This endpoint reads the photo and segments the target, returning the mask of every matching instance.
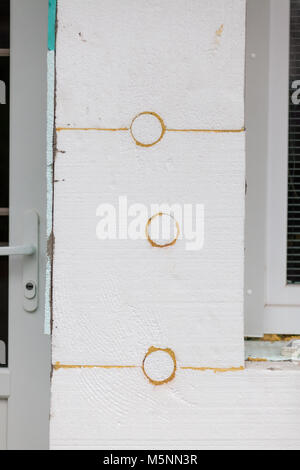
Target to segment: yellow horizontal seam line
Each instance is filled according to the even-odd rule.
[[[109,369],[116,369],[137,368],[141,368],[141,366],[135,365],[78,365],[62,364],[58,362],[53,365],[54,370],[65,369],[90,369],[94,368]],[[184,366],[186,367],[180,367],[180,369],[187,370],[199,371],[203,372],[208,371],[212,371],[216,373],[234,372],[246,370],[244,366],[238,367],[224,368],[202,367]]]
[[[63,127],[60,127],[56,128],[57,133],[58,132],[65,131],[109,131],[113,132],[124,131],[129,131],[129,128],[81,128]]]
[[[110,369],[114,369],[133,368],[140,368],[140,366],[132,365],[77,365],[61,364],[58,362],[53,365],[54,370],[65,369],[80,369],[93,368]]]
[[[249,362],[267,362],[269,361],[265,358],[264,358],[248,357],[247,360]]]
[[[239,129],[176,129],[166,128],[165,130],[169,132],[193,132],[198,133],[196,132],[203,133],[241,133],[245,131],[245,128]],[[108,131],[113,132],[124,131],[128,131],[131,129],[129,128],[88,128],[80,127],[82,128],[66,127],[59,127],[55,129],[57,132],[66,131]]]
[[[222,368],[202,367],[194,367],[188,366],[190,367],[180,367],[181,369],[186,370],[200,371],[203,372],[208,371],[212,371],[216,373],[234,372],[246,370],[244,366],[227,368]]]
[[[166,131],[171,132],[193,132],[212,133],[240,133],[245,131],[245,128],[237,129],[176,129],[166,128]]]

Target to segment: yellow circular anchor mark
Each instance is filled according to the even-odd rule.
[[[148,240],[150,244],[154,247],[160,248],[164,248],[175,245],[175,244],[179,237],[180,233],[180,229],[179,224],[173,216],[173,215],[161,212],[156,214],[149,218],[146,225],[145,233]],[[154,219],[158,217],[162,217],[163,216],[167,216],[173,219],[176,225],[176,230],[177,232],[175,238],[170,242],[165,243],[167,244],[160,244],[156,243],[153,239],[152,240],[149,234],[149,229],[151,224]]]
[[[160,141],[161,141],[166,131],[166,127],[163,120],[157,113],[149,111],[145,111],[140,113],[136,116],[133,119],[130,126],[130,133],[132,137],[136,144],[137,145],[143,147],[149,147],[153,146],[159,142]],[[140,117],[145,115],[149,115],[155,117],[159,122],[161,126],[161,133],[160,135],[154,142],[150,143],[144,143],[139,140],[134,136],[133,127],[135,121]]]
[[[153,346],[148,349],[148,350],[144,358],[142,365],[142,369],[144,374],[149,381],[152,384],[157,386],[165,384],[171,381],[175,378],[177,367],[176,357],[174,352],[172,349],[168,348],[158,348]],[[150,377],[147,373],[145,369],[145,362],[146,360],[149,356],[158,351],[164,352],[170,356],[173,362],[173,370],[169,377],[165,379],[161,380],[155,380]]]

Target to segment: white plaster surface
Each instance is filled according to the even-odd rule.
[[[61,369],[53,371],[51,425],[51,444],[52,448],[77,447],[108,447],[281,448],[300,448],[299,368],[251,367],[245,371],[220,373],[186,370],[181,367],[238,368],[243,365],[243,294],[245,159],[244,133],[166,132],[159,144],[147,148],[137,146],[128,131],[67,131],[58,132],[55,168],[54,204],[53,362],[67,365],[135,365],[130,369]],[[110,128],[129,127],[133,118],[143,111],[153,111],[160,115],[168,129],[240,130],[244,125],[244,50],[245,0],[58,0],[57,74],[56,127]],[[129,204],[180,203],[205,204],[204,248],[199,251],[186,251],[184,239],[164,250],[154,248],[145,240],[97,240],[97,209],[100,203],[117,204],[119,196],[127,196]],[[173,349],[178,367],[174,380],[162,386],[151,385],[140,368],[150,346]],[[148,123],[135,131],[148,143],[157,137],[157,129]],[[168,365],[162,362],[161,376],[168,375]]]
[[[55,236],[54,287],[53,361],[68,364],[140,364],[149,346],[170,347],[185,365],[221,367],[240,367],[243,363],[243,244],[244,134],[172,134],[150,149],[137,147],[128,133],[69,131],[58,133],[57,145],[59,150],[55,164],[55,206],[54,229]],[[203,203],[205,207],[205,237],[203,250],[197,251],[185,251],[185,240],[178,240],[175,246],[164,249],[153,248],[147,240],[98,240],[96,236],[97,223],[96,210],[100,203],[118,203],[118,195],[127,195],[129,203]]]
[[[244,124],[243,112],[244,98],[245,0],[58,0],[57,65],[58,74],[57,91],[57,126],[88,127],[126,127],[139,112],[154,111],[161,115],[169,127],[226,128],[242,128]]]
[[[299,399],[300,377],[299,366],[285,371],[273,363],[258,367],[251,367],[245,371],[221,374],[183,370],[179,370],[174,381],[161,387],[156,387],[146,382],[141,369],[121,370],[103,370],[95,369],[56,371],[53,378],[53,393],[55,397],[52,408],[51,444],[53,448],[71,447],[78,448],[144,448],[241,449],[300,449],[300,403]]]

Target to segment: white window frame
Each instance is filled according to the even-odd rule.
[[[268,137],[268,104],[269,58],[270,0],[247,0],[246,50],[246,77],[245,100],[246,150],[246,205],[245,238],[245,336],[259,337],[264,335],[265,278],[266,216],[266,191],[267,169]]]
[[[288,122],[289,104],[288,100],[289,80],[289,52],[290,30],[290,1],[271,0],[270,83],[269,108],[269,153],[268,164],[267,241],[267,279],[265,321],[265,332],[288,334],[300,334],[300,285],[293,285],[287,284],[287,224],[288,206],[287,202],[288,180]],[[276,99],[271,98],[276,95]]]
[[[287,285],[287,230],[288,152],[289,74],[290,0],[248,0],[248,25],[246,99],[247,153],[247,173],[248,193],[246,199],[246,257],[245,280],[245,336],[261,336],[265,334],[300,334],[300,285]]]

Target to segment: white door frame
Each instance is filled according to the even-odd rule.
[[[246,83],[245,106],[246,146],[246,209],[245,232],[245,336],[259,337],[264,335],[265,280],[265,272],[266,256],[265,252],[266,226],[266,195],[268,136],[268,95],[269,73],[269,34],[270,0],[247,0],[246,51]]]
[[[40,246],[39,265],[39,309],[33,313],[26,312],[23,307],[24,296],[22,274],[23,256],[11,256],[9,266],[9,319],[8,370],[0,369],[0,398],[8,398],[7,419],[7,449],[47,449],[49,445],[50,358],[50,337],[44,334],[44,301],[46,258],[46,142],[47,58],[48,0],[11,0],[11,36],[10,129],[10,246],[19,245],[23,243],[23,215],[26,210],[35,209],[40,215],[39,242]]]

